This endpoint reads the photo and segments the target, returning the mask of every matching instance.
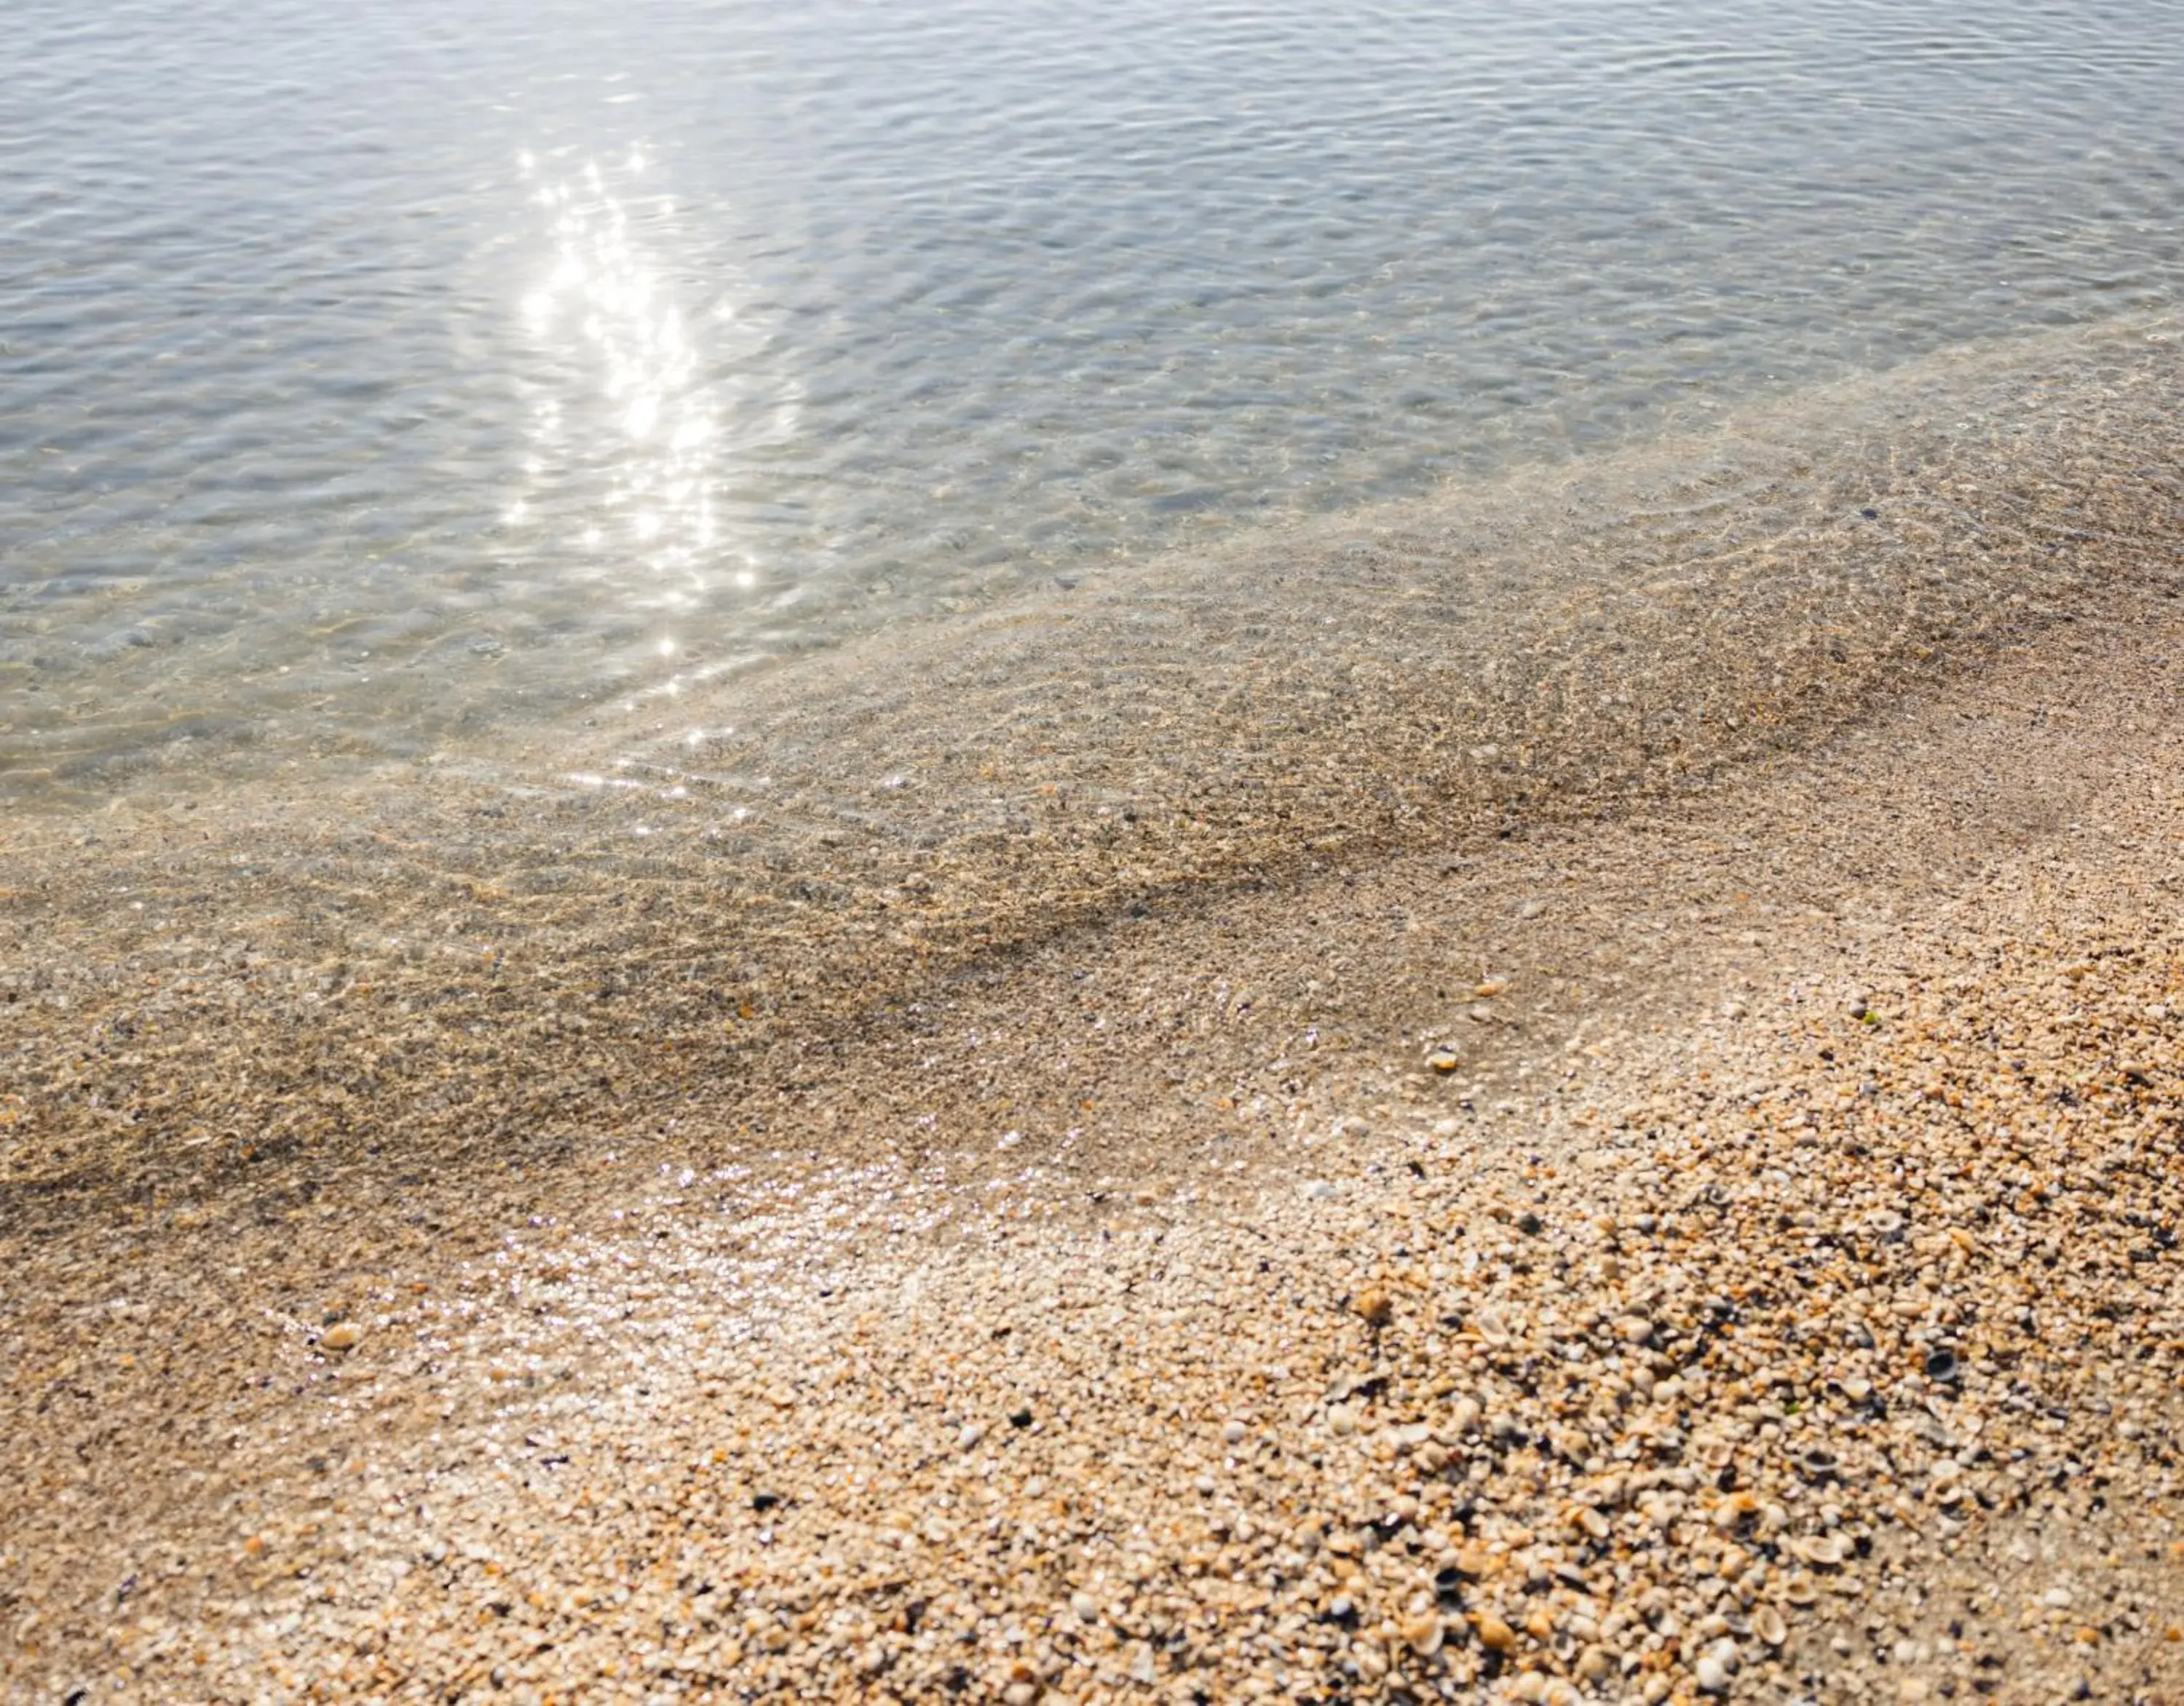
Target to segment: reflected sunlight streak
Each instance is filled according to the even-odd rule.
[[[702,349],[666,280],[676,271],[649,247],[675,236],[677,202],[667,196],[617,193],[624,181],[648,172],[654,163],[637,143],[617,165],[588,160],[562,178],[529,151],[519,156],[521,174],[548,223],[554,250],[550,268],[515,303],[521,325],[558,370],[583,374],[591,397],[542,396],[531,408],[525,486],[502,507],[506,526],[560,525],[557,536],[594,553],[582,572],[667,622],[688,621],[718,591],[746,598],[770,575],[749,548],[722,549],[721,486],[733,453],[795,432],[799,404],[794,385],[754,383],[745,372],[765,352],[769,329],[728,299],[713,305],[705,321],[730,347]],[[601,469],[606,481],[593,500],[606,514],[578,529],[541,500],[579,461]],[[671,632],[650,647],[662,659],[683,649]],[[722,411],[748,399],[739,419],[723,420]]]

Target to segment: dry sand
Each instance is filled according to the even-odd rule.
[[[1611,470],[1657,504],[1502,498],[1468,524],[1295,547],[1311,598],[1250,609],[1208,570],[1183,614],[1143,584],[1068,609],[1006,612],[845,695],[839,659],[788,669],[719,716],[613,747],[636,788],[538,792],[450,776],[326,798],[270,786],[16,829],[0,1137],[0,1673],[9,1699],[575,1698],[1931,1698],[2184,1700],[2184,1289],[2176,1245],[2184,1171],[2184,729],[2175,357],[2142,329],[1900,385],[1873,403],[1870,447],[1812,470],[1808,426],[1713,475]],[[1569,583],[1491,603],[1492,544],[1563,542]]]

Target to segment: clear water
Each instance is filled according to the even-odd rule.
[[[382,0],[380,4],[10,0],[0,113],[0,791],[92,797],[140,768],[222,753],[412,754],[568,714],[588,697],[730,672],[866,628],[1299,514],[1357,506],[1626,442],[1739,399],[2005,332],[2171,303],[2184,271],[2184,8],[2166,0],[1948,8],[1893,0],[1791,9],[1721,0],[1064,5],[1046,1]]]

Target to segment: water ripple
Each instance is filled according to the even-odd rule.
[[[405,0],[339,14],[292,0],[227,6],[18,0],[0,141],[0,791],[80,798],[235,740],[296,755],[425,753],[489,724],[547,724],[603,697],[655,694],[858,631],[1295,515],[1396,498],[1685,426],[1738,398],[1898,362],[1962,340],[2165,305],[2183,264],[2184,147],[2174,121],[2184,53],[2173,0],[2057,8],[2015,0],[1946,20],[1909,0],[1859,0],[1809,15],[1701,0],[1530,8],[1446,5],[871,4],[694,8],[659,0]]]

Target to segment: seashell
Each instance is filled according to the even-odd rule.
[[[1755,1609],[1751,1620],[1752,1630],[1769,1646],[1779,1648],[1786,1642],[1787,1631],[1786,1625],[1780,1612],[1770,1605],[1762,1603]]]
[[[1401,1626],[1402,1637],[1412,1650],[1422,1657],[1430,1657],[1440,1650],[1445,1637],[1445,1627],[1440,1616],[1431,1613],[1422,1613],[1406,1620]]]
[[[1848,1548],[1840,1535],[1830,1533],[1805,1538],[1795,1543],[1792,1549],[1808,1562],[1821,1567],[1833,1567],[1841,1564],[1847,1554]]]

